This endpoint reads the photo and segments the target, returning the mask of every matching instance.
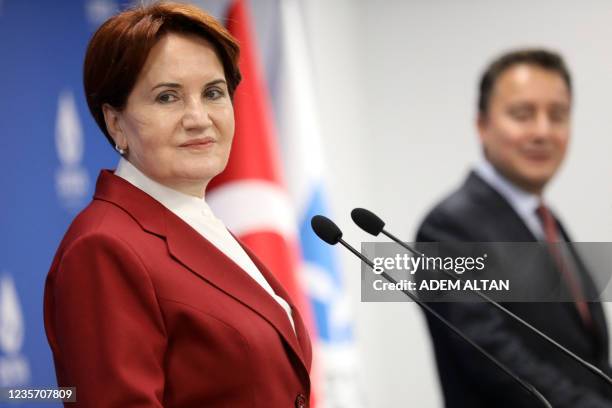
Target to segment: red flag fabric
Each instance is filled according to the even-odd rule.
[[[263,262],[280,281],[299,309],[309,330],[311,339],[315,338],[314,328],[310,306],[302,290],[299,279],[300,255],[296,223],[282,175],[282,169],[269,97],[259,61],[248,8],[244,0],[235,0],[230,7],[227,27],[240,44],[240,68],[243,78],[234,95],[234,109],[236,125],[234,139],[228,164],[224,172],[212,180],[207,190],[207,199],[215,212],[228,226]],[[310,398],[311,406],[315,407],[313,385]]]

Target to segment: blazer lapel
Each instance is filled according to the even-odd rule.
[[[464,185],[464,188],[474,201],[483,211],[491,213],[496,222],[492,229],[498,237],[495,241],[500,242],[535,242],[537,239],[505,198],[473,171],[469,175]]]
[[[297,336],[298,341],[308,370],[310,371],[312,352],[310,340],[305,324],[298,309],[284,288],[271,272],[237,237],[236,239],[255,264],[276,294],[285,300],[291,306],[295,329],[295,333],[291,333],[293,337]]]
[[[289,345],[293,351],[301,360],[304,367],[308,369],[300,346],[294,333],[285,311],[262,287],[234,262],[207,240],[180,219],[169,211],[166,216],[167,232],[166,238],[169,251],[178,261],[210,283],[256,312],[272,325]],[[262,267],[256,264],[261,271]],[[269,282],[269,278],[264,275]]]
[[[533,242],[537,240],[508,202],[494,189],[478,176],[475,172],[471,172],[464,186],[476,203],[481,203],[483,211],[490,211],[495,212],[496,225],[495,230],[500,232],[496,240],[500,242]],[[588,302],[594,321],[596,333],[590,332],[605,350],[605,355],[608,356],[608,347],[607,326],[601,305],[597,302]],[[578,268],[580,277],[587,290],[596,290],[586,267],[575,250],[567,233],[563,226],[555,216],[556,222],[562,236],[568,244]],[[560,302],[560,306],[566,309],[578,326],[585,327],[573,302]],[[553,278],[557,280],[559,272],[553,262],[552,258],[545,254],[546,258],[544,271],[552,273]],[[565,285],[562,280],[558,280],[560,284]]]
[[[310,368],[310,358],[305,358],[303,339],[299,343],[283,308],[254,280],[233,261],[186,223],[149,195],[108,170],[103,170],[98,179],[94,198],[112,203],[124,209],[147,231],[165,238],[170,254],[179,262],[205,280],[254,311],[271,324],[290,347],[308,372]],[[247,252],[277,294],[291,303],[283,289],[262,264],[247,250]],[[292,306],[294,314],[299,317],[295,320],[296,328],[302,326],[297,333],[301,339],[305,336],[302,322],[296,309]]]
[[[605,359],[607,360],[609,352],[609,341],[607,324],[605,315],[601,303],[600,292],[593,277],[591,276],[587,267],[564,227],[555,215],[555,220],[563,238],[566,242],[577,269],[576,272],[581,282],[584,293],[589,300],[587,304],[593,320],[593,333],[599,345],[598,349],[602,351]],[[583,322],[576,311],[576,315],[582,325]]]

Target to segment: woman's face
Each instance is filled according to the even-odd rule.
[[[125,109],[120,112],[105,104],[104,111],[107,127],[119,147],[127,150],[126,158],[144,174],[164,185],[187,194],[202,197],[208,182],[226,167],[234,132],[234,114],[222,65],[212,45],[207,41],[194,35],[169,33],[160,39],[151,51],[133,89],[128,98]]]

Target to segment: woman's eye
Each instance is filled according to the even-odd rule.
[[[173,102],[177,100],[177,97],[174,95],[170,93],[161,93],[157,98],[157,100],[161,103],[168,103]]]
[[[212,88],[205,91],[205,97],[209,99],[214,100],[221,98],[225,95],[224,91],[218,88]]]

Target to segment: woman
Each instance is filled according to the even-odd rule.
[[[124,11],[105,22],[91,38],[84,65],[84,86],[90,111],[108,140],[121,156],[116,172],[101,171],[92,203],[74,220],[59,247],[47,279],[45,294],[45,327],[54,358],[59,386],[76,386],[77,407],[283,407],[308,405],[311,347],[301,317],[282,287],[260,262],[229,233],[204,202],[204,192],[209,181],[226,167],[235,125],[231,98],[241,78],[237,65],[238,45],[223,27],[209,15],[192,6],[166,3]]]

